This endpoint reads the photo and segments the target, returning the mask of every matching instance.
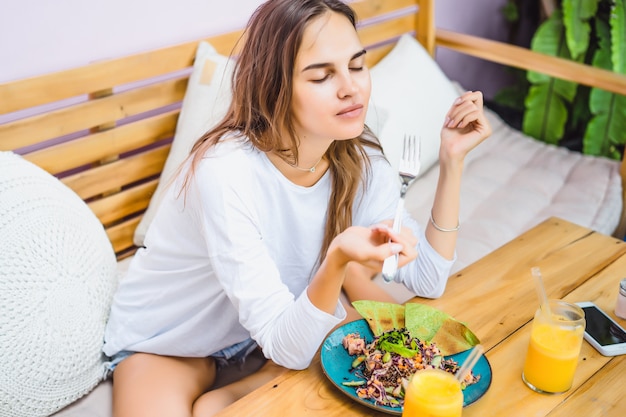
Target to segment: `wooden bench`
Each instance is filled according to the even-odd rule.
[[[49,74],[0,84],[0,113],[7,122],[0,125],[0,150],[16,152],[59,178],[85,201],[103,224],[119,260],[130,257],[134,252],[133,234],[155,190],[170,148],[197,45],[199,40]],[[519,47],[435,28],[434,23],[434,0],[366,0],[352,3],[360,18],[359,32],[363,42],[368,47],[367,64],[372,66],[389,52],[399,36],[412,33],[433,56],[437,47],[448,48],[486,60],[539,72],[626,95],[626,76],[553,57],[542,55]],[[235,31],[206,39],[222,54],[229,55],[243,32]],[[626,225],[623,208],[619,225],[613,233],[623,237]],[[623,203],[626,168],[622,161],[621,168]]]

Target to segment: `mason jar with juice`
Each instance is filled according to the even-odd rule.
[[[565,392],[571,388],[581,348],[585,326],[584,312],[576,305],[559,300],[549,300],[550,314],[546,314],[541,308],[537,310],[533,320],[529,345],[522,375],[524,382],[532,389],[538,392],[555,394]]]
[[[402,417],[461,417],[463,406],[463,395],[460,383],[451,373],[437,369],[427,369],[416,372],[411,378],[405,396]]]

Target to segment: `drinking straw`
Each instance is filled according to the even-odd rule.
[[[536,288],[540,301],[540,306],[544,314],[549,321],[552,321],[552,316],[547,296],[543,282],[542,275],[539,267],[534,267],[530,269],[535,280]]]
[[[472,350],[463,363],[459,370],[455,375],[456,379],[461,383],[463,382],[474,366],[480,357],[484,352],[484,348],[481,344],[477,344]]]

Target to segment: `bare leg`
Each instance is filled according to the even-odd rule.
[[[241,379],[223,387],[209,391],[204,394],[194,403],[193,410],[193,417],[211,417],[219,411],[243,397],[250,392],[276,377],[287,371],[287,369],[277,365],[269,359],[266,364],[259,370]]]
[[[205,391],[209,388],[215,379],[216,372],[215,361],[211,358],[181,358],[141,353],[135,353],[118,364],[114,372],[113,381],[113,416],[121,417],[192,417],[192,404]]]

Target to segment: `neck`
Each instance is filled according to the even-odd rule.
[[[323,154],[315,163],[314,165],[309,168],[307,168],[301,167],[296,164],[291,164],[289,163],[287,164],[294,168],[301,171],[313,173],[316,171],[316,168],[322,160],[323,158]]]
[[[297,185],[307,187],[314,185],[324,174],[328,167],[328,165],[323,156],[312,166],[295,164],[291,164],[274,152],[268,152],[266,154],[271,163],[290,181]]]

